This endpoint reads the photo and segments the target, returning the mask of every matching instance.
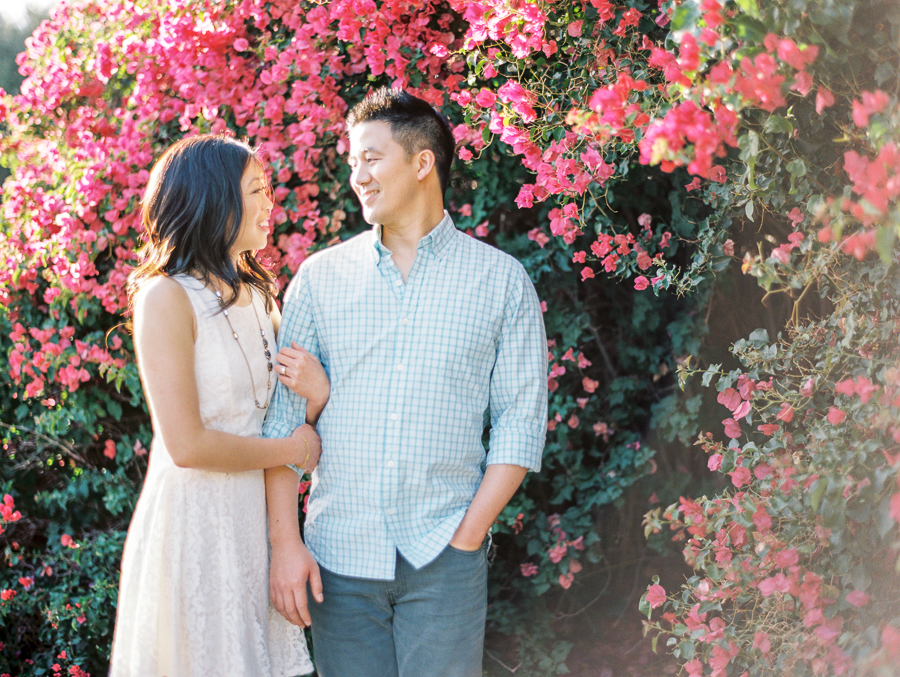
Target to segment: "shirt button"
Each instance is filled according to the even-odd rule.
[[[403,364],[399,364],[396,366],[396,370],[398,371],[402,371],[404,370],[404,366]]]
[[[394,515],[396,511],[395,508],[389,508],[385,511],[387,515]]]
[[[390,460],[386,462],[386,466],[389,468],[391,468],[395,467],[396,463],[394,460]]]
[[[403,317],[400,324],[407,325],[409,324],[409,320],[407,317]]]
[[[391,413],[388,417],[392,420],[397,420],[399,417],[397,413]]]
[[[401,286],[403,282],[402,283],[402,279],[397,279],[394,284],[396,285],[394,286]]]

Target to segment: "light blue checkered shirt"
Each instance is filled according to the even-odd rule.
[[[522,265],[512,257],[458,231],[447,213],[438,225],[419,242],[416,259],[406,282],[380,239],[379,226],[305,260],[286,292],[278,345],[296,342],[320,359],[331,380],[331,397],[317,424],[324,451],[313,477],[304,529],[306,544],[322,566],[341,575],[372,579],[393,580],[397,549],[416,568],[431,562],[450,541],[481,483],[485,463],[516,465],[539,471],[547,424],[547,344],[538,297]],[[286,437],[304,420],[306,401],[278,383],[264,426],[265,437]],[[490,450],[487,455],[482,441],[487,409],[491,415]]]

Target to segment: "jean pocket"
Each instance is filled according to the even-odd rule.
[[[489,532],[485,537],[481,545],[476,550],[466,550],[460,549],[448,544],[447,549],[465,556],[472,556],[480,553],[485,552],[489,549],[491,542],[491,535]]]

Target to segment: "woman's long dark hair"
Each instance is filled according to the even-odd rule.
[[[254,150],[248,145],[229,137],[217,135],[201,135],[182,139],[167,150],[153,167],[143,199],[141,213],[147,241],[140,251],[141,263],[128,277],[127,290],[131,302],[143,280],[158,275],[191,274],[210,284],[212,277],[222,280],[233,292],[226,308],[235,302],[242,284],[249,284],[263,294],[269,311],[276,288],[272,275],[256,261],[252,252],[241,252],[236,267],[229,252],[239,236],[244,211],[241,179],[251,162],[260,162]]]

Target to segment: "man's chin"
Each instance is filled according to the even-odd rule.
[[[375,225],[381,222],[377,219],[377,215],[373,212],[363,208],[362,211],[362,216],[365,222],[371,225]]]

